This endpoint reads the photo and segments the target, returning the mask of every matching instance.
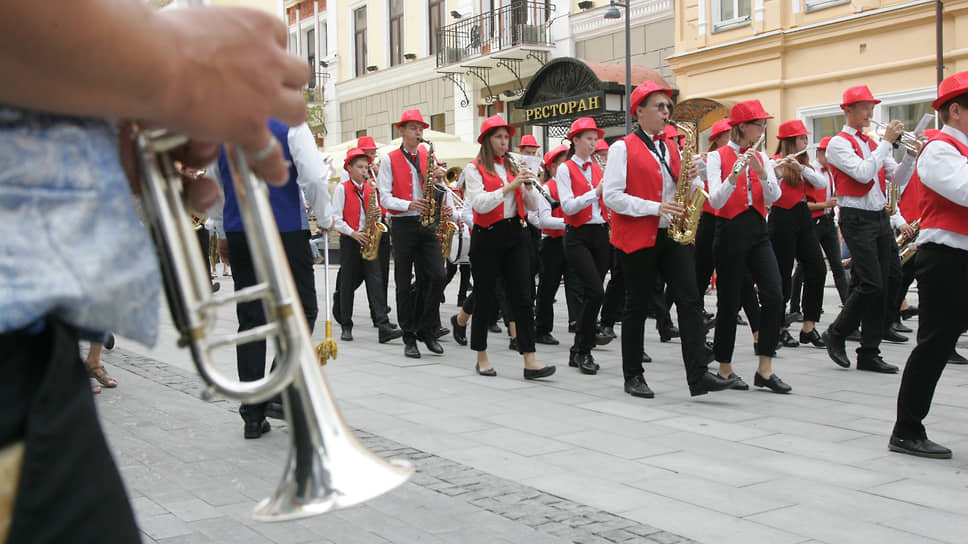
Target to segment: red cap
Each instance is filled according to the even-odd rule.
[[[372,136],[363,136],[358,139],[358,148],[364,150],[373,150],[378,149]]]
[[[961,72],[944,79],[938,86],[938,98],[932,102],[933,109],[938,110],[947,102],[961,94],[968,92],[968,72]]]
[[[817,147],[818,150],[826,150],[831,139],[831,137],[823,137],[820,141]]]
[[[430,126],[424,121],[420,112],[418,109],[411,109],[403,112],[399,121],[396,126],[399,127],[404,124],[408,122],[416,122],[426,129]]]
[[[485,136],[492,130],[503,127],[508,129],[510,137],[513,137],[515,133],[514,127],[508,124],[501,116],[496,114],[489,117],[482,123],[479,136],[477,140],[481,144]]]
[[[779,127],[777,137],[779,139],[789,138],[811,134],[806,128],[801,120],[794,120],[782,123]]]
[[[730,131],[731,126],[729,118],[725,118],[717,121],[713,124],[709,138],[709,142],[711,142],[722,133]]]
[[[766,113],[759,100],[750,100],[737,103],[731,108],[729,117],[731,126],[735,126],[747,122],[763,119],[770,119],[774,117]]]
[[[651,94],[655,92],[663,92],[671,99],[673,95],[673,90],[671,89],[661,87],[653,81],[649,80],[639,85],[632,91],[631,96],[629,115],[635,117],[635,112],[640,103],[644,100]]]
[[[600,138],[597,143],[596,145],[595,152],[602,151],[608,151],[609,147],[608,143],[607,142],[604,138]]]
[[[572,124],[567,139],[571,140],[575,135],[588,130],[592,130],[596,131],[598,138],[602,137],[604,133],[603,130],[599,129],[594,119],[590,117],[583,117],[575,120]]]
[[[842,109],[849,105],[859,102],[869,101],[875,104],[882,102],[874,98],[870,90],[866,85],[850,87],[844,92],[841,107]]]
[[[540,147],[533,135],[528,134],[523,136],[520,143],[518,147],[520,148],[527,147]]]
[[[561,144],[545,154],[544,157],[544,167],[550,169],[551,164],[560,154],[565,153],[569,150],[569,146]]]
[[[346,158],[344,162],[344,170],[348,170],[350,163],[355,159],[359,157],[364,157],[367,159],[367,163],[371,163],[372,159],[367,155],[363,149],[359,148],[353,148],[347,152]]]
[[[685,136],[678,132],[675,126],[671,124],[667,124],[663,131],[668,139],[678,138],[682,138]]]

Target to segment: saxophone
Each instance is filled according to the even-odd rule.
[[[703,189],[697,188],[690,199],[690,192],[692,188],[692,183],[688,173],[696,150],[696,131],[685,123],[673,123],[677,129],[686,136],[686,143],[681,155],[680,170],[674,202],[684,208],[684,213],[673,218],[668,227],[668,234],[671,239],[680,244],[693,244],[704,204],[709,197]]]
[[[433,142],[420,138],[418,142],[428,144],[429,147],[428,152],[427,169],[425,173],[423,187],[422,198],[427,201],[427,211],[421,213],[420,218],[420,224],[425,227],[433,224],[439,219],[440,211],[438,208],[435,193],[438,189],[435,186],[436,184],[433,177],[433,172],[437,164]]]
[[[893,215],[896,211],[901,192],[900,187],[892,182],[886,182],[885,192],[887,201],[885,205],[885,209],[889,215]]]
[[[900,262],[903,265],[912,258],[913,258],[918,249],[917,245],[914,243],[918,236],[920,229],[920,218],[910,223],[910,227],[914,228],[914,234],[910,237],[900,234],[897,236],[896,241],[899,251]]]
[[[363,229],[363,233],[367,235],[369,239],[368,244],[361,249],[361,255],[364,260],[371,261],[375,260],[378,256],[380,241],[383,233],[388,230],[386,225],[381,222],[381,210],[377,200],[377,194],[376,183],[372,165],[368,167],[369,179],[364,182],[369,184],[371,188],[370,196],[369,196],[365,213],[365,221]]]

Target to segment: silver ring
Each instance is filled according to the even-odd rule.
[[[275,149],[278,143],[275,137],[271,137],[270,142],[261,150],[255,153],[246,153],[246,155],[250,160],[255,161],[260,161],[264,159],[270,155]]]

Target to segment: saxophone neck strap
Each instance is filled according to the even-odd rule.
[[[633,132],[659,160],[662,165],[666,170],[674,181],[677,180],[677,176],[673,172],[665,158],[665,154],[660,154],[657,149],[651,137],[646,134],[640,126]]]

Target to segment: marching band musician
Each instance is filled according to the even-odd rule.
[[[783,310],[781,283],[777,261],[768,235],[766,221],[767,207],[782,195],[768,157],[751,146],[764,135],[767,122],[772,116],[767,114],[758,100],[750,100],[735,104],[730,111],[730,143],[707,156],[707,169],[711,203],[720,219],[717,225],[715,255],[718,278],[717,282],[718,308],[714,339],[714,352],[721,377],[733,377],[732,357],[735,345],[736,321],[745,277],[748,273],[758,288],[761,327],[754,349],[758,359],[758,368],[754,376],[754,386],[768,388],[777,393],[786,393],[793,390],[774,373],[772,368]],[[738,378],[735,387],[740,388],[747,384]],[[736,167],[738,161],[745,163],[744,167]]]
[[[701,298],[705,294],[710,283],[715,266],[713,251],[713,244],[716,222],[716,214],[708,199],[704,204],[695,239],[695,253],[697,288]],[[730,129],[729,118],[717,120],[712,126],[708,139],[710,146],[702,156],[704,162],[700,165],[701,175],[705,185],[703,190],[709,191],[705,160],[709,154],[726,145],[729,140]]]
[[[370,136],[362,136],[358,138],[356,147],[352,149],[361,149],[370,160],[371,164],[377,160],[377,147],[374,138]],[[348,170],[345,167],[340,174],[340,184],[350,179],[350,175]]]
[[[571,141],[568,159],[558,167],[555,178],[566,225],[565,242],[566,259],[573,268],[583,288],[583,303],[576,325],[574,343],[570,350],[569,366],[578,367],[583,374],[596,374],[599,368],[591,354],[592,347],[610,342],[613,338],[597,333],[597,317],[604,299],[603,279],[610,263],[610,248],[605,206],[601,198],[603,187],[600,182],[604,173],[591,156],[603,131],[598,128],[593,117],[577,118],[572,124],[567,138]]]
[[[379,254],[391,251],[385,235],[380,237],[377,260],[364,260],[361,252],[371,241],[364,227],[374,188],[368,182],[372,158],[361,148],[354,148],[347,153],[344,168],[350,178],[336,187],[333,194],[334,227],[340,234],[340,273],[338,277],[341,315],[337,321],[342,325],[341,340],[353,341],[352,331],[353,323],[352,319],[355,290],[365,282],[368,301],[378,332],[379,343],[384,343],[402,336],[403,330],[391,327],[387,312],[386,296]],[[379,221],[383,220],[380,210]]]
[[[424,121],[419,110],[411,109],[403,112],[396,126],[402,140],[401,147],[390,152],[381,162],[377,182],[382,205],[391,215],[390,232],[392,239],[398,320],[404,332],[405,357],[420,358],[421,354],[416,345],[417,340],[423,341],[429,350],[436,354],[443,354],[443,349],[437,340],[439,325],[439,308],[445,276],[440,244],[436,231],[437,224],[421,225],[421,215],[429,210],[430,203],[423,196],[425,176],[428,172],[428,151],[419,145],[425,129],[430,126]],[[446,170],[437,164],[430,172],[437,182],[443,180]],[[441,219],[452,217],[452,208],[447,198],[441,209]],[[420,289],[413,290],[410,285],[413,271]]]
[[[640,128],[611,145],[604,180],[604,200],[612,214],[611,242],[615,247],[625,276],[635,280],[626,282],[627,301],[622,333],[622,355],[625,392],[635,397],[652,398],[654,394],[643,377],[642,355],[645,317],[658,273],[666,279],[678,309],[682,342],[682,354],[691,395],[695,396],[728,388],[734,381],[707,372],[708,354],[704,342],[700,301],[697,293],[692,248],[674,241],[666,234],[670,219],[685,212],[684,208],[674,201],[680,167],[684,167],[701,187],[697,164],[681,165],[678,146],[671,142],[666,146],[664,128],[672,106],[672,90],[659,87],[654,81],[647,81],[633,90],[629,114],[637,118]]]
[[[862,131],[867,126],[877,103],[867,86],[856,86],[845,90],[841,106],[847,120],[841,132],[833,137],[828,144],[826,156],[834,176],[840,212],[840,229],[852,257],[851,286],[848,297],[840,313],[824,334],[828,354],[835,363],[846,368],[851,365],[845,347],[845,338],[860,325],[862,335],[861,344],[857,351],[857,369],[882,373],[898,373],[898,367],[887,363],[880,356],[879,345],[882,339],[901,342],[908,339],[890,329],[884,330],[887,305],[900,283],[900,269],[897,249],[886,210],[885,181],[904,185],[913,170],[913,158],[906,156],[900,169],[893,157],[893,143],[902,135],[903,125],[898,121],[889,122],[880,144],[876,144]]]
[[[826,177],[809,166],[809,161],[806,152],[809,133],[800,119],[781,123],[777,135],[778,143],[774,159],[780,161],[775,171],[780,181],[781,197],[772,205],[768,220],[768,229],[779,269],[785,308],[792,291],[792,276],[794,260],[799,261],[804,280],[803,301],[803,323],[798,342],[792,338],[784,323],[780,339],[784,346],[795,347],[801,344],[812,344],[817,347],[824,347],[823,341],[814,326],[820,317],[826,269],[807,205],[807,185],[816,190],[825,190],[827,183]],[[771,326],[768,321],[764,326]]]
[[[916,346],[907,360],[898,395],[897,418],[889,443],[889,450],[925,457],[951,459],[951,450],[928,439],[922,421],[928,414],[937,383],[960,335],[968,329],[963,306],[968,295],[968,152],[968,72],[960,72],[940,82],[937,99],[932,103],[945,127],[925,144],[916,162],[917,174],[920,180],[922,210],[916,266],[919,289],[919,326]]]
[[[534,336],[534,313],[528,286],[533,282],[528,264],[528,241],[524,218],[529,210],[536,209],[537,193],[527,181],[534,177],[518,173],[516,166],[508,161],[506,155],[514,129],[498,114],[484,120],[478,142],[481,146],[477,158],[466,167],[466,189],[467,205],[473,208],[473,229],[470,254],[476,299],[475,317],[471,324],[471,349],[477,352],[476,372],[483,376],[496,376],[496,371],[491,364],[486,351],[488,326],[497,309],[497,302],[494,294],[499,274],[503,277],[505,289],[517,326],[517,346],[524,359],[524,379],[544,378],[555,374],[555,365],[543,366],[536,362]]]
[[[604,138],[598,139],[595,149],[595,155],[601,160],[602,164],[606,164],[609,147],[607,142]]]
[[[540,148],[534,136],[530,134],[523,136],[519,145],[519,153],[523,156],[537,156],[538,149]]]

